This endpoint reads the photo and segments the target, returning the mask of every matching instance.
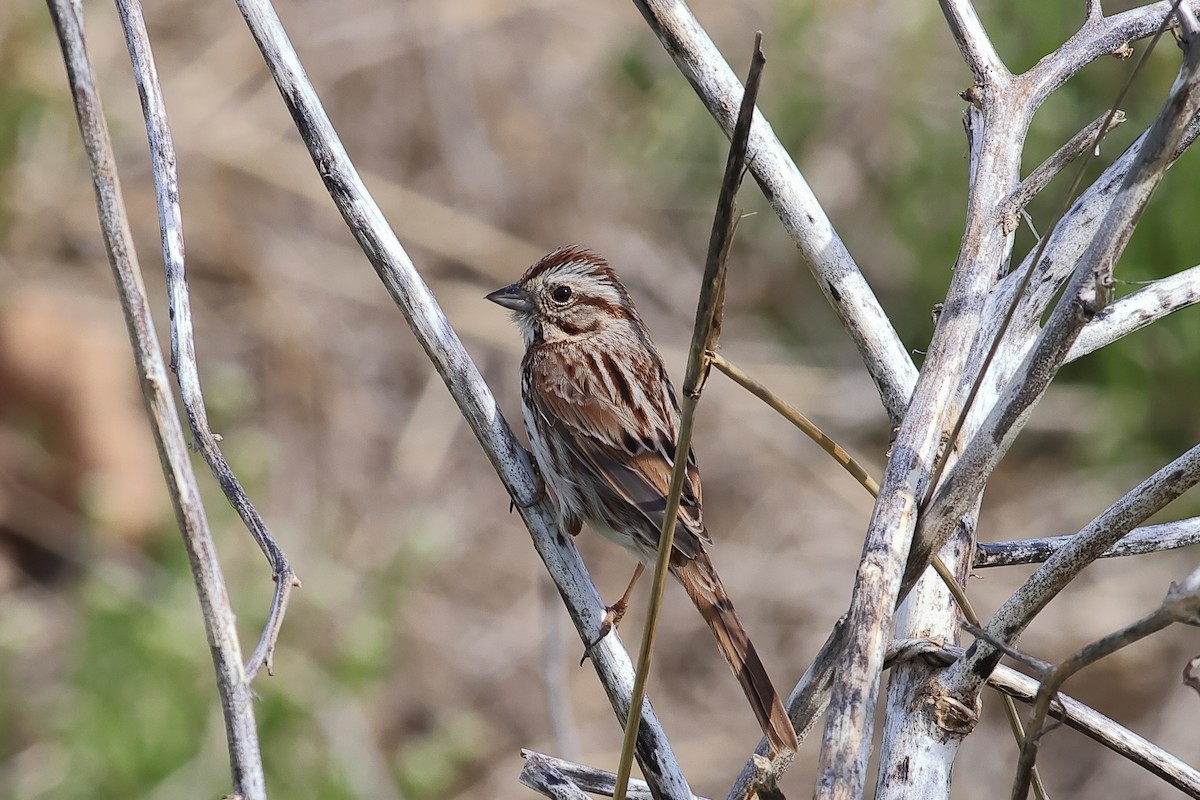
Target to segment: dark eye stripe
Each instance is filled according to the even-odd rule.
[[[590,306],[595,308],[614,317],[621,318],[630,318],[628,311],[623,306],[612,303],[606,299],[591,295],[577,295],[575,298],[575,305],[580,306]]]

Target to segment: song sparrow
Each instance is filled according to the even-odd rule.
[[[522,362],[522,410],[535,460],[555,502],[562,527],[576,534],[582,521],[632,553],[643,564],[654,564],[674,459],[679,415],[675,392],[658,353],[625,287],[602,258],[581,248],[567,247],[546,255],[517,282],[487,295],[488,299],[512,310],[527,347]],[[703,524],[701,484],[693,453],[689,451],[686,477],[669,566],[715,635],[724,657],[741,684],[773,752],[797,749],[796,735],[783,706],[704,548],[712,542]]]

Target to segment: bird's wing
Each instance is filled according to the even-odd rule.
[[[657,359],[626,352],[621,354],[633,367],[623,372],[613,355],[588,351],[574,358],[552,350],[532,360],[531,399],[536,410],[601,481],[648,519],[656,530],[661,530],[671,474],[674,467],[678,407],[665,372]],[[689,451],[685,478],[673,545],[686,556],[694,557],[711,541],[703,525],[701,509],[702,497],[700,479],[693,452]]]

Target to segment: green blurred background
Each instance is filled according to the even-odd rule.
[[[270,794],[290,798],[521,797],[519,747],[532,747],[613,769],[621,733],[567,623],[506,497],[445,391],[328,201],[233,3],[164,2],[145,10],[176,138],[199,358],[213,424],[233,465],[303,579],[284,629],[272,676],[257,679],[257,710]],[[229,789],[223,730],[195,595],[145,426],[55,38],[43,5],[12,0],[0,17],[0,437],[0,798],[217,798]],[[726,142],[631,4],[493,0],[375,3],[292,3],[278,10],[349,151],[515,423],[520,343],[505,315],[480,299],[553,246],[575,241],[603,252],[630,284],[676,377],[680,375]],[[760,106],[795,158],[919,363],[962,233],[966,170],[959,92],[971,82],[934,3],[738,2],[693,5],[733,66],[742,73],[757,28],[769,60]],[[792,685],[847,602],[871,500],[807,441],[723,379],[707,389],[697,438],[718,565],[778,685]],[[998,539],[1072,532],[1148,472],[1198,440],[1200,316],[1187,310],[1067,368],[991,485],[979,536]],[[724,351],[881,471],[889,427],[853,350],[770,209],[748,181],[731,268]],[[757,740],[757,727],[694,611],[670,591],[651,694],[696,791],[718,797]],[[1196,634],[1172,631],[1086,672],[1067,689],[1196,764],[1195,701],[1177,681]],[[1195,559],[1195,549],[1091,568],[1022,641],[1049,660],[1147,611]],[[163,342],[165,311],[152,186],[136,92],[113,7],[87,2],[88,35]],[[1190,153],[1173,168],[1118,267],[1118,293],[1200,262],[1198,160]],[[1158,796],[1158,784],[1080,737],[1062,730],[1048,738],[1042,764],[1054,796]],[[195,460],[247,650],[257,636],[272,589],[266,566],[199,460]],[[1106,109],[1134,63],[1105,57],[1058,91],[1033,122],[1026,171]],[[982,2],[980,12],[1010,68],[1025,69],[1071,34],[1082,18],[1082,2]],[[1009,776],[1016,752],[993,707],[964,750],[955,796],[987,796]],[[1180,57],[1167,39],[1122,106],[1131,120],[1109,136],[1094,176],[1151,121]],[[626,556],[586,535],[579,541],[604,596],[616,597],[630,569]],[[1029,572],[1012,568],[970,585],[978,607],[987,613]],[[1030,206],[1038,229],[1047,228],[1072,172]],[[806,793],[816,746],[806,745],[784,789]],[[1200,511],[1194,491],[1163,518]],[[1034,244],[1023,227],[1014,262]]]

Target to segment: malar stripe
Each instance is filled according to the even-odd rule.
[[[564,333],[570,336],[576,336],[585,333],[595,332],[600,326],[600,321],[596,319],[586,326],[578,325],[566,319],[556,319],[553,324]]]

